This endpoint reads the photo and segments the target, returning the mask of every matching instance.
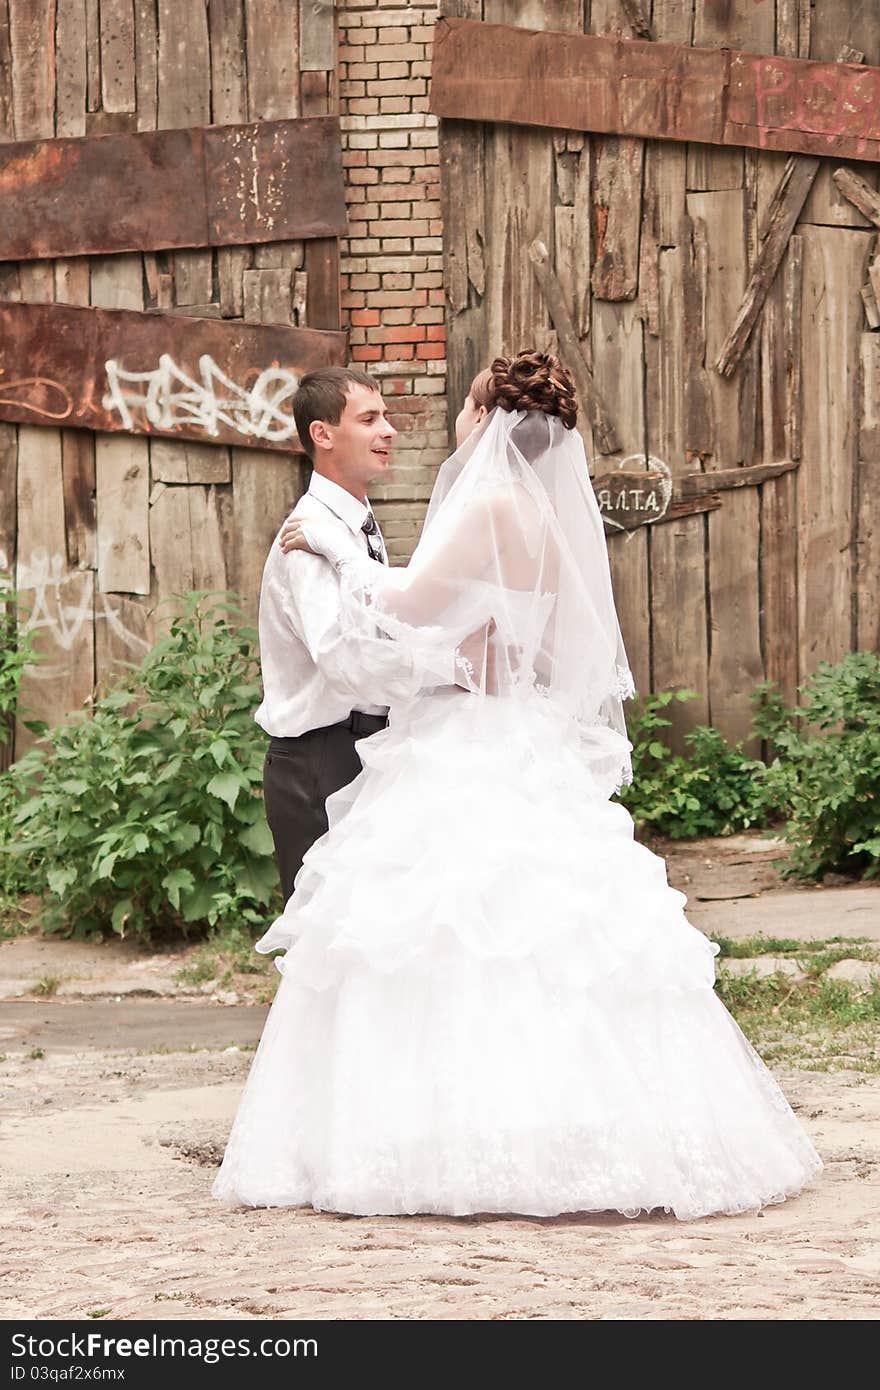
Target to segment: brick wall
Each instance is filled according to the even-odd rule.
[[[352,360],[379,379],[398,432],[392,472],[370,491],[392,558],[408,558],[418,534],[437,467],[447,455],[446,374],[437,120],[426,111],[436,0],[417,0],[407,5],[374,0],[338,0],[341,122],[350,232],[341,249],[343,323],[350,328]]]

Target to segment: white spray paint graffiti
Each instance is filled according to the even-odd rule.
[[[140,635],[127,628],[112,603],[110,595],[96,593],[94,611],[92,599],[91,571],[70,570],[64,556],[38,548],[32,551],[27,562],[18,561],[15,586],[19,595],[24,631],[47,633],[49,641],[65,652],[71,651],[88,625],[103,619],[114,633],[133,652],[146,652],[150,644]],[[29,676],[38,681],[55,679],[66,667],[65,662],[54,662],[46,658],[45,646],[41,646],[42,656],[29,670]],[[8,573],[10,569],[6,553],[0,547],[0,572]]]
[[[292,371],[276,366],[262,370],[248,390],[226,376],[209,355],[200,356],[199,363],[200,380],[196,380],[181,369],[169,354],[162,354],[156,369],[144,372],[128,372],[112,359],[105,363],[109,389],[103,400],[104,409],[118,411],[124,429],[130,430],[135,426],[131,408],[142,409],[153,428],[165,430],[184,424],[202,429],[210,436],[216,436],[222,424],[242,435],[274,442],[283,441],[295,436],[295,425],[291,411],[283,409],[297,391],[298,378]],[[139,387],[137,391],[126,390],[131,386]]]

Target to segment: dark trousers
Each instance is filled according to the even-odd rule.
[[[295,738],[271,738],[264,765],[264,799],[267,818],[273,839],[285,903],[293,891],[294,881],[307,851],[328,828],[325,804],[328,797],[350,783],[362,769],[357,752],[357,740],[385,726],[385,718],[354,713],[347,722],[306,732]]]

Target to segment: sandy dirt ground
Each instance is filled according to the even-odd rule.
[[[798,1198],[758,1215],[680,1223],[663,1214],[631,1220],[607,1213],[543,1220],[514,1217],[353,1218],[307,1210],[260,1211],[220,1209],[208,1193],[266,1011],[271,978],[263,975],[185,985],[176,978],[194,948],[146,952],[123,942],[95,947],[25,936],[0,944],[0,1081],[6,1118],[0,1137],[2,1194],[1,1317],[425,1319],[876,1319],[880,1313],[880,1075],[779,1071],[777,1075],[827,1164],[818,1182]],[[668,849],[670,880],[689,894],[691,919],[709,934],[880,937],[880,888],[838,886],[803,890],[779,885],[761,841],[738,839]],[[35,992],[48,977],[53,981],[51,998]]]

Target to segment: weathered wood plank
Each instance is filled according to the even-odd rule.
[[[30,261],[21,262],[18,268],[22,298],[32,304],[51,303],[55,296],[55,285],[54,266],[48,262]]]
[[[850,168],[842,167],[833,171],[832,176],[833,183],[844,197],[861,212],[866,220],[880,227],[880,194],[862,177]]]
[[[291,279],[290,268],[246,270],[243,275],[244,319],[248,323],[292,324]]]
[[[56,0],[8,0],[14,122],[15,140],[31,140],[54,135],[55,80],[55,40]]]
[[[719,353],[725,325],[732,321],[741,299],[746,273],[744,234],[744,198],[742,190],[720,190],[711,192],[687,194],[688,212],[694,223],[696,233],[706,249],[706,284],[702,309],[705,339],[706,365],[715,361]],[[732,466],[751,459],[750,441],[742,439],[740,420],[740,400],[742,385],[741,380],[728,381],[710,371],[708,375],[713,438],[713,465],[717,467]]]
[[[582,32],[583,0],[483,0],[482,7],[484,17],[487,22],[501,24],[514,24],[534,29],[545,28],[558,32]],[[592,0],[593,5],[597,10],[609,0]],[[473,8],[476,14],[476,4]]]
[[[101,57],[99,0],[85,0],[85,24],[86,32],[85,41],[87,61],[87,113],[93,113],[101,109],[101,78],[100,65]],[[154,8],[156,0],[144,0]]]
[[[861,365],[860,380],[860,423],[858,452],[856,538],[856,649],[863,651],[880,651],[880,487],[880,337],[874,334],[862,334],[860,346]]]
[[[195,311],[195,306],[210,306],[213,289],[213,259],[211,251],[181,251],[174,253],[173,289],[175,305],[191,314]]]
[[[341,324],[341,296],[339,242],[334,238],[308,240],[305,249],[306,269],[304,273],[306,292],[303,304],[303,317],[298,317],[295,310],[295,321],[304,322],[311,327],[326,329],[338,329]],[[294,277],[294,300],[296,300],[296,277]]]
[[[855,421],[858,403],[858,381],[862,307],[859,292],[864,279],[872,234],[856,230],[803,226],[803,453],[798,479],[799,642],[802,662],[801,680],[812,673],[820,660],[838,661],[854,644],[853,619],[854,560],[853,556],[855,471],[858,439]]]
[[[16,545],[16,532],[17,460],[18,448],[16,427],[2,423],[0,427],[0,574],[11,575],[15,563]]]
[[[299,0],[299,66],[302,71],[329,71],[335,67],[335,29],[333,0]]]
[[[96,567],[96,512],[95,443],[92,434],[83,431],[63,430],[61,434],[62,464],[67,561],[71,567],[80,569]]]
[[[642,141],[610,136],[597,140],[594,204],[596,231],[595,260],[592,275],[593,294],[599,300],[630,300],[635,297],[638,286],[639,223],[632,211],[638,207],[642,184],[644,145]]]
[[[92,570],[70,570],[67,560],[60,432],[24,427],[19,430],[16,588],[20,594],[25,627],[31,631],[40,660],[26,671],[21,688],[14,748],[18,757],[33,741],[33,736],[24,726],[24,719],[41,719],[54,726],[91,695],[94,675],[93,576]]]
[[[796,58],[584,36],[555,34],[465,20],[439,19],[433,51],[431,109],[439,116],[669,139],[854,158],[872,162],[880,161],[880,74],[876,68],[859,64],[820,63]]]
[[[100,13],[102,102],[104,110],[111,112],[132,112],[136,111],[135,72],[135,21],[133,0],[101,0]]]
[[[176,0],[157,0],[158,34],[158,68],[157,73],[158,95],[157,125],[159,129],[166,129],[205,125],[210,119],[210,70],[206,4],[181,4]]]
[[[0,145],[0,256],[9,259],[241,243],[335,235],[346,228],[338,119],[329,116],[288,122],[106,136]]]
[[[0,305],[0,334],[15,362],[19,388],[7,382],[0,406],[0,418],[32,422],[52,420],[76,427],[139,434],[160,434],[289,450],[296,445],[290,403],[298,375],[317,365],[340,364],[346,360],[347,335],[263,324],[256,326],[236,322],[65,306],[8,303]],[[140,285],[140,259],[119,257],[92,263],[92,301],[116,297],[115,278],[119,261],[131,261],[131,297]],[[273,275],[284,272],[261,271],[248,274]]]
[[[595,383],[611,417],[615,420],[621,469],[641,470],[641,479],[648,479],[645,455],[644,348],[643,344],[644,326],[634,303],[613,304],[597,299],[593,305],[593,341]],[[650,688],[650,647],[648,546],[645,529],[632,533],[608,546],[617,611],[636,688],[643,693]],[[621,523],[620,508],[609,509],[609,521]],[[599,478],[593,481],[602,506],[602,489]],[[615,491],[613,481],[609,481],[609,504]],[[637,471],[633,475],[637,492],[640,480]],[[646,511],[640,520],[646,521],[651,514]],[[597,467],[606,467],[603,458]]]
[[[681,749],[683,735],[696,724],[708,722],[708,652],[704,542],[706,521],[699,514],[651,528],[649,536],[652,618],[652,689],[661,690],[685,686],[697,691],[697,699],[670,707],[673,745]],[[648,338],[647,419],[650,454],[665,463],[674,477],[692,471],[686,449],[685,377],[688,360],[685,320],[685,285],[689,252],[687,245],[660,250],[658,273],[659,339]]]
[[[277,454],[235,449],[233,453],[233,499],[234,531],[231,548],[230,587],[242,597],[245,610],[252,621],[256,617],[262,572],[266,557],[279,527],[304,490],[303,469],[299,456],[282,457]]]
[[[55,129],[58,136],[83,136],[86,132],[86,96],[87,74],[86,39],[86,13],[85,0],[65,0],[58,9],[56,39],[56,110]]]
[[[123,663],[140,663],[156,639],[155,614],[155,594],[141,597],[135,595],[102,593],[95,591],[95,658],[96,682],[99,689],[105,689],[117,676]]]
[[[541,134],[507,125],[494,125],[486,131],[486,154],[487,226],[492,228],[490,253],[486,257],[485,309],[488,339],[492,351],[517,352],[525,340],[542,349],[550,347],[550,319],[536,277],[520,273],[528,261],[528,249],[536,237],[546,237],[552,224],[552,153],[548,142]]]
[[[103,593],[149,594],[151,586],[148,522],[149,472],[148,445],[146,441],[122,436],[105,437],[96,440],[97,550],[98,585]]]
[[[528,256],[559,340],[560,353],[574,379],[581,407],[592,423],[595,439],[600,452],[607,454],[616,453],[619,447],[615,426],[605,403],[602,399],[592,372],[582,353],[566,302],[558,280],[549,267],[549,252],[541,239],[535,239],[528,248]],[[512,345],[516,340],[511,332],[508,340]],[[526,341],[522,335],[518,341]]]
[[[247,86],[244,12],[241,0],[209,0],[208,10],[211,66],[211,118],[214,124],[228,124],[241,123],[247,121]]]
[[[799,236],[792,236],[789,246],[784,286],[785,339],[786,347],[786,391],[787,401],[786,424],[787,454],[794,459],[801,458],[802,428],[802,385],[801,338],[803,295],[802,289],[803,273],[803,239]]]
[[[300,73],[300,115],[307,116],[325,114],[331,109],[331,89],[335,86],[332,81],[333,75],[330,71],[308,71]]]
[[[91,432],[71,429],[61,429],[63,484],[68,563],[75,568],[94,568],[96,564],[95,442]],[[86,258],[55,261],[55,297],[57,302],[87,306],[90,300],[91,286],[90,264]]]
[[[241,318],[244,312],[243,273],[252,265],[253,253],[249,247],[226,247],[217,249],[217,261],[220,314],[225,318]]]
[[[249,120],[272,120],[299,115],[299,63],[298,0],[244,0],[245,8],[248,63]]]
[[[440,176],[447,339],[447,392],[450,438],[454,422],[473,379],[491,360],[488,338],[488,316],[482,304],[486,284],[484,254],[487,237],[485,169],[486,129],[483,125],[444,120],[440,137]]]
[[[708,579],[711,628],[708,684],[711,719],[733,739],[746,739],[751,719],[750,694],[763,675],[760,635],[760,601],[758,587],[758,497],[751,489],[740,489],[725,496],[723,506],[708,517]],[[724,326],[732,320],[746,280],[744,196],[740,189],[688,194],[688,209],[708,248],[704,310],[706,363],[713,362],[719,353]],[[743,382],[725,380],[711,371],[709,375],[714,449],[706,477],[710,480],[715,467],[725,471],[753,459],[754,421],[743,409]]]
[[[98,587],[99,591],[149,595],[151,589],[148,526],[149,449],[148,440],[100,435],[95,440],[95,474]],[[91,298],[94,305],[133,311],[143,308],[142,259],[137,255],[95,258],[91,263]],[[72,325],[79,324],[84,333],[86,323],[98,323],[101,310],[55,306],[51,313],[69,316]],[[87,392],[89,401],[99,401],[104,373]],[[141,316],[131,311],[126,317],[137,322]],[[76,345],[83,352],[85,340]]]
[[[8,0],[4,0],[0,5],[0,136],[4,141],[14,139],[14,101],[12,79],[12,63],[9,21]]]
[[[158,603],[156,618],[160,631],[183,606],[176,599],[194,590],[220,593],[227,588],[227,575],[216,489],[197,486],[159,486],[154,489],[155,495],[150,507],[150,534]]]
[[[4,588],[14,586],[16,557],[17,500],[17,465],[18,443],[16,427],[9,425],[0,425],[0,632],[3,640],[19,618],[4,597]],[[14,753],[15,718],[7,714],[1,721],[5,742],[0,739],[0,772],[5,771],[11,763]]]
[[[880,462],[860,462],[858,469],[858,487],[857,520],[858,542],[856,561],[856,626],[855,649],[861,651],[880,652],[880,587],[877,583],[877,576],[880,571],[880,476]]]
[[[795,703],[799,676],[798,643],[798,612],[797,471],[781,475],[762,487],[760,503],[761,531],[761,588],[763,655],[766,678],[774,682],[788,702]]]
[[[231,481],[231,462],[228,448],[222,446],[202,444],[184,440],[171,440],[155,438],[151,442],[151,481],[168,484],[181,483],[197,484],[224,483]]]
[[[134,0],[135,22],[135,57],[137,112],[137,129],[150,131],[156,127],[158,111],[158,26],[155,0]]]

